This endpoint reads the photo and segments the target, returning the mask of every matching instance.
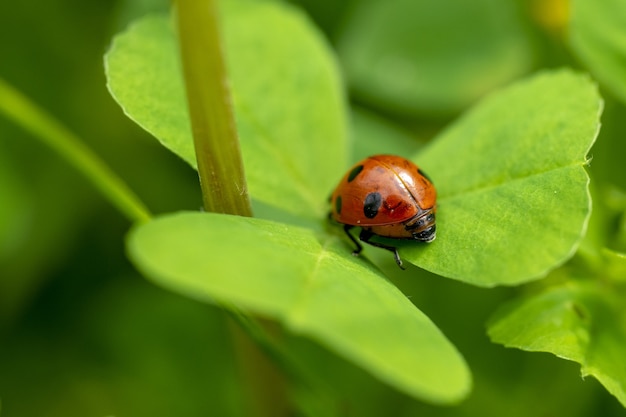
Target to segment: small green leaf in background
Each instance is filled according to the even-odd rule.
[[[347,122],[343,95],[337,70],[327,44],[305,16],[284,4],[240,0],[223,2],[222,26],[235,110],[247,180],[251,197],[265,203],[280,205],[282,209],[306,217],[324,216],[326,199],[331,188],[347,162]],[[141,19],[116,38],[105,59],[109,89],[114,97],[130,117],[160,140],[163,144],[194,167],[195,157],[187,111],[175,35],[168,19],[161,15]]]
[[[542,290],[528,292],[501,307],[488,323],[488,332],[493,342],[529,351],[550,352],[562,358],[579,362],[583,376],[591,375],[598,379],[622,404],[626,406],[626,366],[623,360],[623,353],[626,342],[626,292],[626,255],[606,246],[611,243],[615,227],[615,215],[623,212],[624,195],[612,187],[601,189],[594,183],[592,190],[594,201],[594,208],[586,235],[575,258],[562,267],[555,270],[546,278],[551,284],[540,283]]]
[[[349,83],[357,97],[387,111],[409,114],[427,114],[444,115],[458,112],[488,92],[529,71],[532,64],[532,54],[528,37],[516,2],[494,0],[454,1],[439,2],[423,0],[389,0],[358,3],[338,38],[338,49]]]
[[[417,152],[423,144],[423,142],[398,126],[372,113],[362,109],[354,109],[351,115],[352,127],[352,147],[350,155],[350,161],[353,164],[371,155],[380,154],[411,155]]]
[[[596,78],[623,102],[626,103],[626,2],[619,0],[605,0],[601,1],[589,0],[573,0],[571,8],[570,41],[572,49],[589,68]]]
[[[291,331],[311,337],[398,389],[417,398],[436,403],[458,402],[468,394],[471,383],[469,371],[462,357],[431,321],[422,313],[399,291],[363,260],[346,255],[345,244],[335,236],[319,237],[311,230],[263,220],[208,213],[181,213],[161,217],[135,228],[129,237],[128,248],[131,259],[145,275],[164,287],[202,301],[232,304],[283,323]]]
[[[619,189],[613,186],[600,185],[595,176],[592,176],[591,193],[594,204],[592,213],[585,236],[577,251],[575,261],[580,261],[583,267],[595,271],[602,271],[603,279],[609,279],[619,281],[626,280],[626,271],[622,268],[626,265],[622,261],[624,249],[620,243],[623,234],[618,226],[623,219],[626,212],[626,195]]]
[[[607,279],[614,280],[612,281],[626,283],[626,254],[607,248],[603,248],[601,251],[603,261],[604,261],[603,269]]]
[[[624,346],[626,346],[626,293],[624,288],[603,285],[601,282],[571,281],[566,284],[550,288],[536,295],[523,297],[505,306],[491,321],[488,327],[489,336],[493,342],[529,351],[550,352],[562,358],[580,363],[583,376],[591,375],[599,381],[626,407],[626,362],[624,358]],[[626,264],[626,259],[622,258],[622,271]]]
[[[412,159],[430,175],[438,191],[437,239],[429,245],[406,245],[400,252],[405,259],[432,272],[481,286],[522,283],[545,275],[572,255],[584,234],[591,208],[588,186],[589,179],[585,169],[587,154],[598,133],[602,101],[595,86],[588,77],[566,70],[543,73],[494,94],[479,104],[435,139],[430,146]]]

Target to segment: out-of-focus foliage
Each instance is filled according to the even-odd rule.
[[[574,51],[588,68],[590,72],[606,85],[609,93],[620,99],[622,103],[626,103],[626,81],[624,81],[624,74],[626,70],[626,33],[623,29],[626,25],[626,3],[616,0],[595,1],[591,0],[572,0],[570,35],[571,45]]]
[[[386,1],[364,1],[356,3],[349,13],[337,39],[339,54],[346,71],[347,79],[356,97],[382,110],[401,113],[413,116],[422,114],[443,116],[459,112],[493,89],[506,83],[530,70],[533,58],[531,44],[519,6],[515,1],[481,0],[470,1],[458,0],[448,1],[444,4],[427,0],[390,0]]]

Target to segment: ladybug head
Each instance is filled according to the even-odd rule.
[[[436,232],[435,215],[434,210],[430,210],[415,217],[405,224],[405,229],[410,232],[415,240],[426,242],[430,242],[434,240],[436,236]]]

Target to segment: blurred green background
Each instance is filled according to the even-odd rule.
[[[265,372],[241,363],[235,327],[219,309],[176,296],[150,284],[138,275],[125,258],[123,241],[130,224],[86,182],[79,172],[8,119],[0,116],[0,416],[201,416],[234,416],[257,415],[249,385],[252,375]],[[379,9],[384,2],[304,0],[300,2],[338,51],[353,105],[401,126],[414,137],[427,139],[484,94],[537,69],[567,65],[586,69],[572,54],[565,37],[566,1],[480,1],[481,10],[452,1],[427,8],[432,13],[418,16],[402,13],[410,1],[394,1],[398,10]],[[112,36],[133,18],[149,11],[169,9],[166,1],[26,0],[19,2],[0,2],[0,76],[73,130],[133,188],[154,213],[200,208],[201,200],[196,173],[126,118],[106,90],[102,57]],[[422,404],[400,394],[306,340],[287,339],[289,347],[315,365],[339,399],[344,415],[545,416],[623,415],[623,408],[593,379],[582,381],[577,366],[545,354],[528,354],[488,343],[483,324],[496,307],[515,292],[511,289],[484,290],[416,272],[410,276],[395,274],[394,281],[443,331],[465,356],[475,376],[475,390],[469,400],[459,406],[442,408]],[[613,185],[626,189],[626,176],[621,166],[625,153],[626,111],[610,90],[602,90],[606,103],[602,134],[593,150],[592,177],[602,187]],[[431,37],[401,43],[411,25]],[[473,30],[481,42],[464,44],[463,30]],[[403,69],[405,76],[389,77],[389,68]],[[466,56],[445,49],[449,45],[460,45]],[[406,51],[421,51],[418,65]],[[360,113],[354,123],[372,123]],[[380,65],[366,70],[369,63],[380,58]],[[418,80],[410,76],[417,71],[424,76]]]

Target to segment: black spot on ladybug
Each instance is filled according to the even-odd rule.
[[[335,210],[337,214],[341,214],[342,206],[342,200],[341,196],[337,196],[337,197],[335,200]]]
[[[366,217],[372,219],[377,215],[380,208],[382,204],[382,195],[378,192],[372,192],[367,195],[365,199],[364,204],[363,210]]]
[[[348,182],[352,182],[364,168],[364,166],[363,165],[359,165],[355,167],[350,171],[350,172],[347,179]]]
[[[422,170],[418,168],[418,170],[417,170],[419,174],[426,178],[431,184],[433,183],[429,176],[423,171]]]

